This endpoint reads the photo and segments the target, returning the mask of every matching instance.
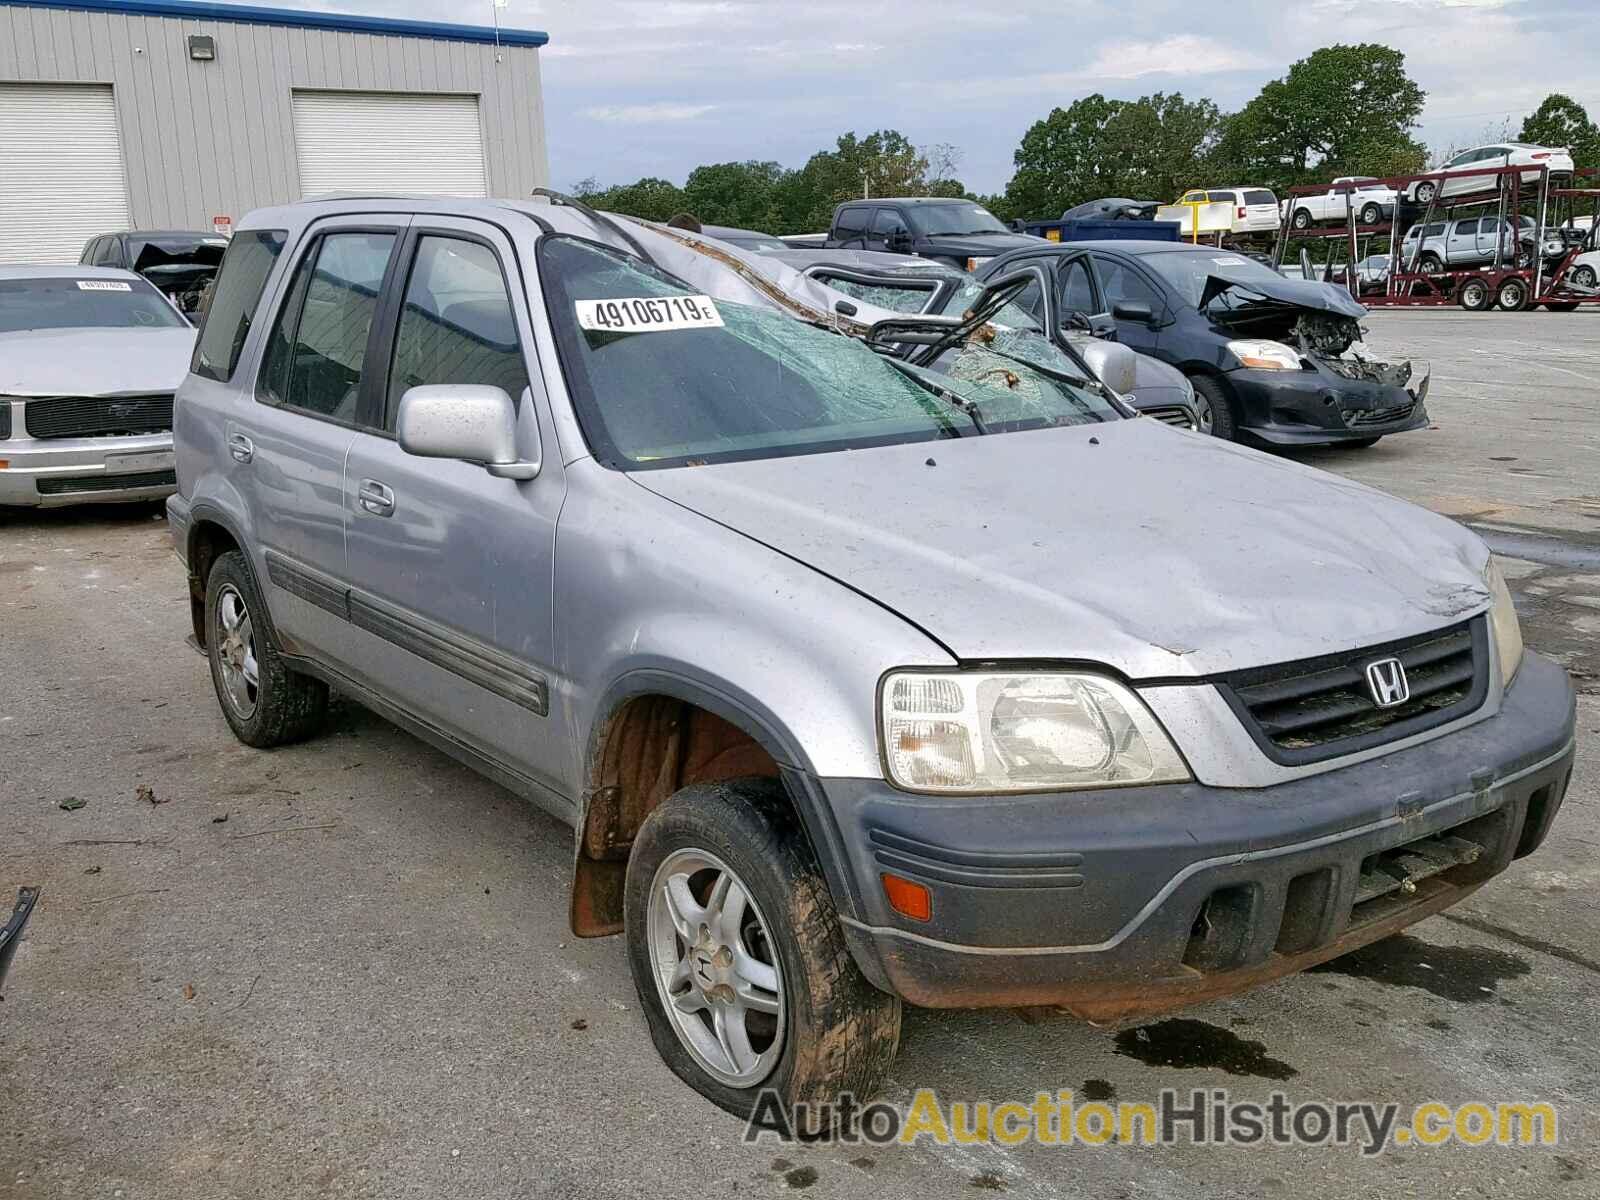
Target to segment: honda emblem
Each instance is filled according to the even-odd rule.
[[[1409,685],[1403,664],[1397,659],[1392,657],[1374,661],[1366,665],[1365,672],[1370,692],[1376,705],[1381,708],[1395,707],[1406,702],[1410,697]]]

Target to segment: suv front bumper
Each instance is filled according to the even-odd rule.
[[[875,779],[810,780],[825,798],[850,864],[846,936],[857,963],[877,986],[923,1006],[1060,1005],[1092,1020],[1116,1020],[1170,1009],[1244,989],[1352,950],[1453,904],[1542,842],[1563,798],[1572,769],[1575,698],[1564,670],[1530,652],[1497,715],[1450,734],[1363,762],[1261,789],[1222,789],[1193,783],[1042,795],[946,798],[910,795]],[[932,920],[917,923],[888,909],[879,877],[886,871],[923,883],[932,894]],[[1464,860],[1430,875],[1415,869],[1418,855],[1455,845]],[[1375,880],[1390,889],[1373,896]]]
[[[42,507],[86,503],[157,500],[176,490],[172,433],[168,431],[148,434],[48,439],[21,437],[0,440],[0,506]]]

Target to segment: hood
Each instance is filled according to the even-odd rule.
[[[927,244],[937,253],[954,256],[983,257],[994,257],[1020,249],[1037,249],[1045,239],[1023,234],[996,234],[982,236],[933,234],[926,237]]]
[[[1212,275],[1207,279],[1198,307],[1205,311],[1213,300],[1227,292],[1233,291],[1232,300],[1238,307],[1231,312],[1212,312],[1213,319],[1226,324],[1229,317],[1259,310],[1264,306],[1306,309],[1359,319],[1367,315],[1368,310],[1354,299],[1346,289],[1318,281],[1284,277],[1232,280],[1220,275]]]
[[[1364,486],[1278,458],[1143,419],[1096,425],[635,473],[638,484],[837,579],[918,625],[963,661],[1042,660],[1098,662],[1135,679],[1197,676],[1345,651],[1443,627],[1486,608],[1489,598],[1481,573],[1488,553],[1476,536],[1448,520]]]
[[[196,334],[194,327],[171,328],[78,328],[0,333],[0,394],[20,397],[126,395],[175,392],[187,374]]]

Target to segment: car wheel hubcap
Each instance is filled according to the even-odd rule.
[[[1583,267],[1573,274],[1573,281],[1581,286],[1590,287],[1594,287],[1596,280],[1596,274],[1591,268]]]
[[[664,1011],[678,1037],[700,1066],[720,1082],[742,1088],[755,1086],[770,1074],[782,1053],[786,1014],[783,981],[765,921],[742,881],[716,856],[698,849],[675,850],[659,867],[652,882],[647,920],[650,963]]]
[[[1195,395],[1194,404],[1198,432],[1209,434],[1213,432],[1214,415],[1210,401],[1197,391]]]
[[[215,646],[227,700],[239,718],[249,719],[257,708],[259,690],[259,668],[254,645],[253,624],[243,597],[233,585],[225,585],[219,593],[216,608]]]

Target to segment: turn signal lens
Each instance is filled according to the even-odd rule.
[[[885,895],[892,909],[903,916],[922,922],[930,921],[932,909],[930,892],[926,886],[896,875],[885,873],[881,877]]]

